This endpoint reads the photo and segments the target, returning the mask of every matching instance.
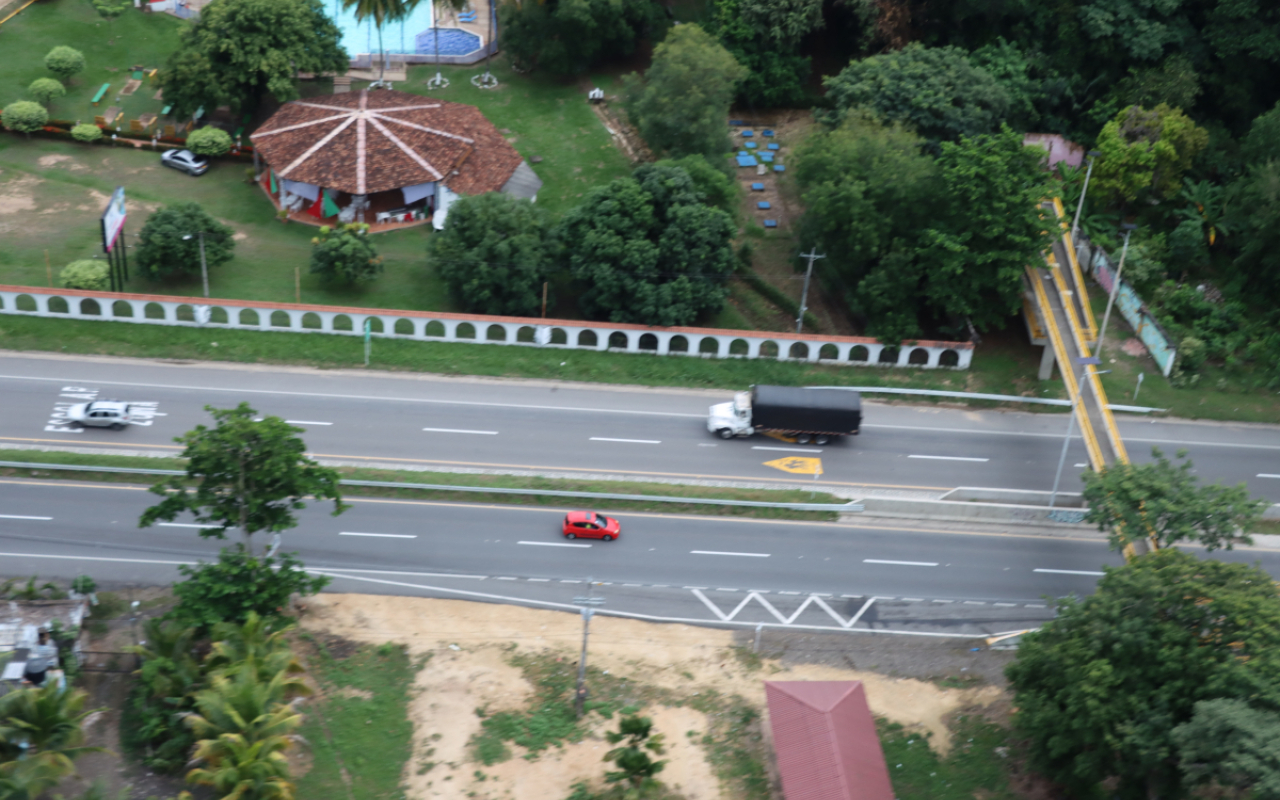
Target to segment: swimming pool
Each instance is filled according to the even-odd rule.
[[[387,53],[435,55],[435,39],[432,27],[432,5],[430,0],[423,0],[405,20],[386,23],[382,30],[383,45]],[[342,8],[341,0],[329,0],[327,4],[330,14],[343,34],[342,43],[351,56],[378,53],[378,33],[372,21],[356,22],[354,11]],[[459,29],[441,27],[439,40],[440,55],[465,55],[481,48],[480,36]]]

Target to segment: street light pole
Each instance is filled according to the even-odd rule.
[[[195,235],[198,236],[201,265],[203,288],[203,296],[207,299],[210,295],[204,239],[204,232],[200,231]],[[191,240],[192,234],[183,235],[183,240]]]
[[[804,315],[807,310],[807,296],[810,284],[814,261],[820,259],[825,258],[825,255],[817,255],[815,249],[811,249],[811,253],[800,256],[809,260],[803,285],[802,296],[798,316],[796,322],[796,334],[801,333],[803,324]]]
[[[1072,246],[1075,247],[1076,237],[1078,231],[1079,221],[1087,193],[1092,171],[1096,157],[1101,154],[1100,151],[1094,150],[1088,151],[1089,161],[1086,176],[1071,229],[1071,236]]]
[[[1136,226],[1131,223],[1123,223],[1120,228],[1126,233],[1120,262],[1114,277],[1098,338],[1095,354],[1100,357],[1102,352],[1107,327],[1114,302],[1118,292],[1131,235]]]

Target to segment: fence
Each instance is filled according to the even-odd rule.
[[[232,300],[201,300],[179,297],[0,285],[0,314],[57,318],[75,318],[174,326],[296,332],[354,336],[364,335],[366,323],[372,336],[395,339],[518,346],[726,358],[769,359],[893,367],[968,369],[975,347],[969,342],[922,341],[904,342],[901,347],[888,346],[870,338],[678,327],[664,328],[631,324],[475,315]]]
[[[1121,277],[1120,286],[1116,295],[1115,306],[1130,325],[1151,354],[1165,377],[1169,376],[1176,360],[1176,343],[1172,342],[1153,316],[1146,310],[1145,305],[1131,285]],[[1115,283],[1116,267],[1112,264],[1110,256],[1099,247],[1082,246],[1094,278],[1105,291],[1110,293]]]

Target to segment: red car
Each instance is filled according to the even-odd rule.
[[[607,541],[615,539],[620,535],[620,525],[617,520],[591,511],[576,511],[568,513],[563,522],[563,534],[567,539],[584,538],[597,538]]]

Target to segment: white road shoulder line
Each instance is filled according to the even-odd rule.
[[[989,458],[963,457],[944,456],[932,455],[914,455],[908,455],[908,458],[913,459],[942,460],[951,461],[974,462],[988,462]]]
[[[14,515],[0,514],[0,519],[26,520],[39,521],[50,521],[54,518],[46,516],[36,516]]]
[[[893,560],[863,559],[863,563],[893,565],[916,566],[935,567],[939,565],[939,562],[921,562]]]
[[[416,539],[418,535],[391,534],[383,533],[354,532],[340,532],[340,535],[345,536],[368,537],[388,538],[407,539]]]
[[[199,529],[220,529],[220,526],[214,525],[207,525],[184,523],[161,522],[156,525],[163,527],[190,528]]]
[[[331,422],[315,421],[292,420],[285,420],[286,424],[305,425],[330,426],[335,424]]]
[[[590,437],[590,441],[623,443],[661,444],[661,440],[648,440],[630,439],[618,438],[596,437]]]
[[[749,553],[739,552],[707,551],[695,550],[690,552],[691,554],[710,555],[748,557],[755,557],[766,558],[772,554]]]
[[[1280,474],[1274,474],[1260,473],[1255,477],[1261,478],[1280,479]]]
[[[518,541],[518,545],[541,546],[579,548],[589,548],[593,545],[584,543],[568,543],[550,542],[528,541]]]
[[[464,434],[487,435],[496,435],[500,432],[494,431],[459,429],[447,429],[426,427],[421,430],[428,432],[455,433]]]
[[[1037,568],[1032,571],[1039,573],[1062,574],[1073,575],[1096,576],[1102,576],[1106,573],[1099,571],[1067,570],[1057,569],[1049,569]]]
[[[823,452],[821,448],[794,448],[766,446],[752,446],[752,450],[789,452],[797,452],[809,454],[814,454]]]

